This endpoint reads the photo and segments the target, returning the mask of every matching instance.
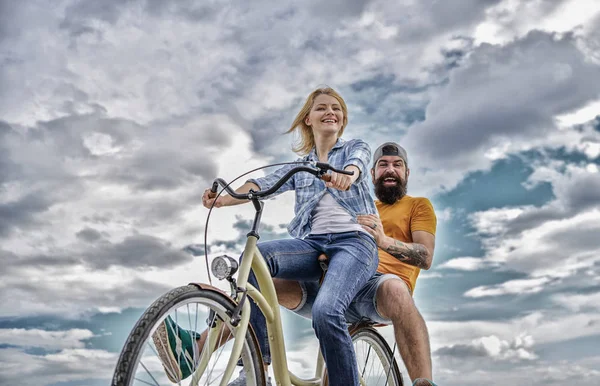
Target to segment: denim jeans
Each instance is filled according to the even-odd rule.
[[[302,281],[318,281],[322,273],[317,257],[324,252],[329,258],[329,268],[321,287],[312,306],[312,322],[328,371],[330,385],[350,386],[359,384],[357,364],[352,341],[348,332],[345,314],[350,303],[357,293],[374,274],[378,264],[377,246],[373,238],[364,232],[354,231],[334,234],[310,235],[304,239],[285,239],[259,243],[258,247],[268,266],[272,277]],[[260,345],[264,362],[270,363],[270,351],[265,318],[255,303],[250,301],[252,311],[250,319]],[[248,280],[253,286],[259,287],[252,271]]]
[[[345,315],[348,323],[356,323],[362,321],[368,321],[380,324],[386,324],[391,325],[392,321],[379,313],[377,307],[377,291],[387,280],[396,280],[403,283],[408,289],[408,285],[399,276],[392,274],[384,274],[376,272],[358,292],[350,304]],[[296,308],[290,311],[309,319],[312,317],[312,308],[320,290],[320,286],[318,282],[314,281],[302,281],[298,282],[302,292],[302,301]]]

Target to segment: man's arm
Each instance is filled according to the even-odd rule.
[[[395,239],[386,235],[379,217],[375,215],[362,215],[357,217],[358,223],[375,238],[378,247],[403,262],[426,270],[430,268],[432,263],[435,244],[435,235],[425,231],[416,231],[412,232],[413,243],[406,243]]]
[[[392,238],[388,236],[384,236],[378,244],[380,248],[404,263],[415,266],[422,269],[428,270],[431,266],[433,258],[433,254],[435,245],[435,236],[429,232],[423,231],[412,232],[413,243],[406,243]]]

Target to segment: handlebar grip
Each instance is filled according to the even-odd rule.
[[[325,174],[321,176],[320,179],[326,182],[330,182],[331,180],[331,175],[327,174]],[[346,190],[346,191],[350,189],[350,187],[349,186]],[[352,174],[353,174],[353,172],[349,172]]]
[[[208,197],[211,198],[211,199],[216,197],[217,193],[218,185],[219,185],[217,181],[214,181],[210,190]]]

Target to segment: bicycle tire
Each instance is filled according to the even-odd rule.
[[[124,345],[116,365],[112,382],[112,386],[130,386],[136,373],[140,358],[146,342],[151,339],[151,335],[166,317],[170,311],[189,303],[195,300],[209,304],[214,304],[215,309],[221,307],[218,311],[219,315],[231,314],[235,307],[235,303],[225,295],[214,291],[201,289],[194,285],[188,285],[173,289],[160,297],[142,314],[129,335]],[[242,352],[247,375],[250,379],[254,379],[257,386],[262,386],[266,384],[265,376],[260,349],[252,329],[248,327]],[[248,375],[248,369],[252,370],[253,374]],[[155,380],[156,384],[160,384]]]
[[[381,385],[392,386],[404,386],[403,379],[397,363],[387,342],[376,330],[371,327],[364,326],[356,329],[350,332],[356,350],[356,343],[360,341],[370,342],[370,345],[382,364],[382,366],[386,372],[385,377],[387,379],[383,384],[379,382],[366,382],[366,386],[377,386]],[[329,386],[328,372],[326,368],[323,369],[322,386]],[[365,374],[360,374],[365,367],[358,363],[359,373],[363,378]],[[361,360],[357,352],[357,361]]]
[[[387,373],[387,381],[385,384],[389,386],[403,386],[403,379],[397,363],[389,346],[385,339],[374,329],[370,327],[361,327],[351,334],[352,339],[355,344],[359,341],[366,341],[370,342],[370,347],[374,349]],[[393,383],[389,383],[391,378]],[[359,365],[359,373],[360,371],[360,363]],[[368,382],[367,386],[371,386]]]

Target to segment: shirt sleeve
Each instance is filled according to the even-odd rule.
[[[371,149],[367,143],[359,139],[355,140],[347,141],[347,146],[349,146],[346,160],[344,163],[343,169],[350,165],[354,165],[358,167],[360,171],[360,175],[356,182],[361,182],[368,175],[369,165],[371,158]]]
[[[257,178],[248,179],[247,182],[251,182],[255,184],[259,187],[259,190],[266,190],[274,186],[276,182],[280,180],[285,174],[295,167],[300,166],[299,164],[289,164],[281,167],[274,172],[267,175],[263,177]],[[289,190],[295,190],[295,179],[293,175],[292,177],[285,182],[277,191],[270,195],[264,197],[261,199],[268,199],[278,195]],[[298,159],[295,161],[306,161],[303,159]]]
[[[437,223],[437,219],[435,214],[434,209],[430,201],[426,198],[420,198],[416,204],[413,210],[413,215],[411,219],[410,226],[411,232],[420,231],[425,231],[434,235],[435,235]]]

